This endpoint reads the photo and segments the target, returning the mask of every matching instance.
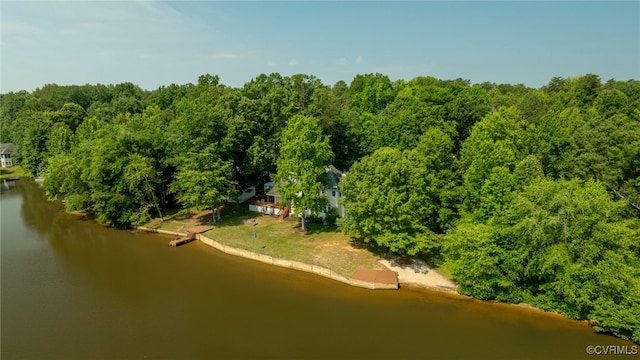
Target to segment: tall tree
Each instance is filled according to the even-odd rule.
[[[341,182],[341,191],[344,196],[344,204],[348,217],[340,220],[341,229],[348,235],[369,242],[374,242],[397,253],[413,255],[423,252],[434,253],[438,251],[440,241],[437,234],[450,225],[454,206],[451,201],[455,186],[454,174],[449,170],[452,160],[450,152],[453,146],[452,140],[437,128],[431,128],[421,138],[417,148],[410,151],[402,151],[387,147],[379,149],[355,163]]]
[[[82,123],[87,114],[84,108],[77,104],[73,103],[65,103],[61,108],[61,109],[53,114],[52,119],[55,122],[60,122],[64,124],[73,131]]]
[[[293,205],[294,212],[301,217],[302,230],[306,230],[305,223],[305,212],[307,208],[313,215],[321,212],[326,206],[326,198],[323,193],[324,187],[325,168],[329,165],[333,157],[328,137],[323,135],[316,118],[297,115],[291,118],[282,133],[280,151],[280,156],[277,162],[277,173],[274,179],[284,202]]]
[[[516,144],[517,126],[517,120],[521,114],[514,108],[501,108],[498,112],[489,114],[474,126],[470,136],[465,141],[462,146],[460,162],[461,169],[464,173],[464,184],[466,192],[466,204],[468,209],[473,210],[478,206],[482,187],[484,183],[489,177],[494,167],[503,166],[512,171],[518,156]]]
[[[444,117],[448,120],[453,122],[457,128],[458,136],[457,142],[458,148],[465,139],[470,135],[473,125],[482,119],[490,110],[489,101],[487,91],[480,86],[476,85],[477,86],[467,87],[457,94],[455,98],[444,106]]]
[[[47,151],[47,141],[52,124],[51,119],[51,112],[33,112],[29,111],[18,119],[19,132],[20,132],[17,152],[23,168],[32,174],[36,175],[45,170],[45,155]]]
[[[377,73],[375,74],[357,75],[350,84],[349,91],[351,99],[351,106],[355,109],[361,112],[368,112],[373,114],[377,114],[384,109],[387,105],[393,101],[395,94],[391,81],[386,75]]]
[[[177,198],[183,206],[203,210],[208,208],[212,209],[212,219],[214,223],[221,218],[220,211],[220,206],[224,201],[232,196],[236,188],[231,176],[231,163],[220,159],[217,148],[218,144],[211,144],[201,151],[187,153],[178,159],[177,171],[174,180],[170,186],[170,190],[177,194]]]

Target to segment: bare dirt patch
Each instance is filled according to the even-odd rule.
[[[250,226],[256,226],[260,223],[257,219],[253,218],[249,219],[247,219],[242,221],[242,224]]]
[[[344,246],[341,248],[349,252],[360,252],[364,250],[360,250],[352,247],[353,246],[347,245],[348,246]]]

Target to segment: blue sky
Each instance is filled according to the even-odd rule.
[[[611,78],[619,80],[640,79],[640,2],[577,2],[508,1],[488,2],[380,1],[376,2],[310,1],[273,2],[163,1],[4,1],[0,3],[1,23],[0,92],[35,89],[46,84],[109,84],[130,81],[146,89],[154,89],[161,85],[195,83],[202,73],[218,74],[223,84],[239,87],[261,73],[278,72],[283,75],[302,73],[314,75],[330,86],[340,79],[349,83],[356,74],[380,72],[395,80],[428,75],[443,79],[465,78],[472,82],[521,83],[534,87],[541,87],[553,77],[595,73],[605,81]]]

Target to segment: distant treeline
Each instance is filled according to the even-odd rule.
[[[0,140],[17,144],[16,162],[34,174],[44,174],[46,192],[51,199],[65,197],[67,210],[91,210],[100,222],[121,228],[146,222],[175,201],[187,208],[215,207],[240,190],[272,179],[277,170],[283,139],[292,139],[290,153],[295,153],[295,130],[328,139],[335,167],[348,172],[340,184],[348,217],[339,221],[340,229],[351,236],[401,254],[424,256],[451,269],[462,293],[483,299],[528,303],[578,319],[590,319],[597,329],[640,343],[640,80],[602,82],[597,75],[550,79],[549,83],[538,90],[521,85],[482,83],[421,77],[393,82],[382,74],[357,75],[350,84],[340,81],[330,87],[311,75],[261,75],[237,89],[221,85],[217,76],[202,75],[196,84],[164,86],[149,92],[133,84],[67,86],[47,85],[30,93],[25,91],[2,94]],[[305,122],[316,128],[301,130]],[[323,149],[323,161],[331,154]]]

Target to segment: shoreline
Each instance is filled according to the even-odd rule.
[[[428,270],[423,273],[415,271],[406,265],[398,265],[380,257],[376,262],[384,268],[396,273],[397,279],[397,286],[350,278],[331,269],[323,266],[307,263],[295,260],[279,258],[264,254],[231,246],[210,238],[202,234],[196,234],[196,239],[203,243],[227,254],[282,267],[290,268],[322,276],[353,286],[379,290],[398,289],[402,287],[412,287],[425,289],[467,297],[457,293],[457,283],[447,279],[421,260],[413,259],[411,264]],[[134,229],[184,237],[186,233],[168,230],[156,229],[143,226],[139,226]]]
[[[397,285],[374,282],[344,277],[331,269],[321,266],[288,259],[283,259],[226,245],[208,237],[202,234],[195,234],[197,240],[206,245],[214,248],[226,254],[240,257],[276,266],[288,268],[321,276],[352,286],[375,290],[397,290],[400,286],[400,280]],[[134,229],[143,231],[152,232],[169,235],[186,236],[186,234],[167,230],[156,229],[139,226]]]
[[[401,266],[395,265],[384,259],[379,259],[378,262],[384,267],[398,273],[398,287],[348,278],[336,273],[332,270],[321,266],[309,264],[293,260],[282,259],[225,245],[202,234],[196,234],[196,239],[202,243],[226,254],[260,262],[276,266],[288,268],[317,275],[352,286],[375,290],[398,290],[402,287],[415,290],[424,290],[434,292],[440,295],[452,297],[462,300],[478,301],[490,305],[516,308],[522,311],[533,312],[541,315],[557,317],[593,328],[588,320],[571,319],[558,312],[544,310],[526,303],[508,303],[495,300],[485,300],[477,299],[471,296],[460,294],[457,290],[459,286],[452,281],[448,280],[434,270],[430,268],[428,273],[435,273],[444,280],[444,284],[433,284],[412,280],[412,276],[406,276],[409,271],[413,273],[414,269],[406,269]],[[150,228],[138,225],[135,230],[174,236],[186,236],[187,234],[174,231]]]

